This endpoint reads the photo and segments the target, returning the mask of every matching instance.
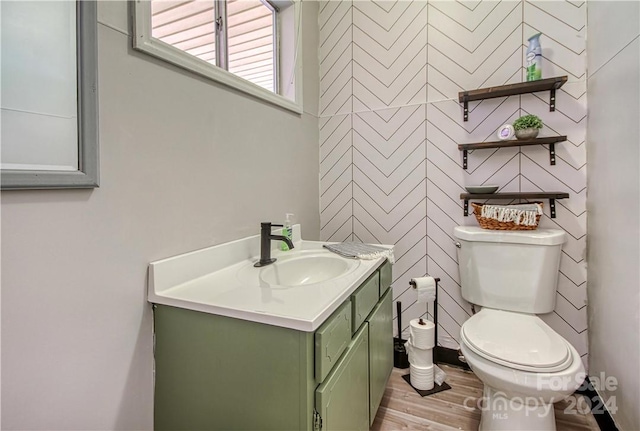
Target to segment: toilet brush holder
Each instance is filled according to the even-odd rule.
[[[397,310],[397,315],[398,337],[394,337],[394,368],[406,369],[410,366],[407,352],[404,344],[408,341],[401,338],[402,331],[401,316],[401,303],[399,300],[396,304]]]

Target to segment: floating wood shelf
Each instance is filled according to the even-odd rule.
[[[469,216],[468,206],[469,200],[485,200],[508,199],[519,199],[526,200],[545,199],[549,201],[551,218],[556,218],[555,201],[557,199],[562,199],[569,198],[569,194],[565,192],[500,192],[502,193],[481,194],[461,193],[459,198],[464,200],[464,215]]]
[[[468,150],[511,147],[547,144],[549,145],[550,159],[550,165],[556,165],[555,143],[562,142],[567,140],[567,136],[556,136],[554,137],[547,137],[524,140],[515,140],[497,141],[463,144],[459,144],[457,148],[463,152],[463,169],[467,169],[468,165]]]
[[[519,83],[459,92],[459,102],[464,104],[464,121],[468,121],[468,102],[477,100],[481,100],[523,94],[532,93],[542,91],[550,91],[550,104],[549,102],[550,111],[555,111],[555,91],[567,82],[568,76],[560,76],[551,78]]]

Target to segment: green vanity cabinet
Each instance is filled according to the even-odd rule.
[[[168,306],[158,305],[154,311],[155,329],[155,378],[154,429],[159,430],[308,430],[312,428],[313,394],[317,385],[313,376],[314,334],[305,332]]]
[[[373,424],[378,408],[382,400],[386,387],[387,382],[393,368],[393,356],[388,353],[393,351],[392,297],[392,290],[388,289],[367,320],[369,327],[369,363],[370,385],[369,410],[370,408],[370,424]]]
[[[375,271],[351,296],[352,308],[352,332],[355,333],[360,327],[379,300],[379,284],[380,280],[379,271]]]
[[[364,323],[354,337],[347,350],[331,374],[317,389],[315,400],[316,410],[322,419],[322,430],[365,431],[369,429],[369,352],[369,332],[367,323]]]
[[[388,379],[393,359],[392,314],[389,264],[385,262],[314,332],[307,332],[169,306],[154,305],[155,342],[154,346],[155,374],[154,425],[155,430],[244,430],[313,431],[366,430],[373,421]],[[366,307],[371,306],[371,290],[382,294],[353,333],[352,317],[362,315],[362,309],[354,312],[354,299]]]
[[[392,283],[392,265],[387,261],[382,264],[379,270],[380,278],[379,292],[379,296],[382,297],[385,293]]]
[[[323,381],[328,374],[341,357],[343,353],[351,341],[351,318],[352,312],[351,301],[346,301],[339,309],[316,330],[315,335],[315,376],[317,381]]]

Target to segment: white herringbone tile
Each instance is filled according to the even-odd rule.
[[[320,7],[319,19],[320,45],[319,49],[320,63],[320,115],[325,116],[350,113],[352,109],[352,75],[353,49],[351,36],[352,32],[352,4],[350,0],[333,1],[327,0],[321,2]]]
[[[552,1],[386,1],[358,0],[323,4],[320,14],[321,104],[321,217],[323,238],[395,244],[397,261],[393,276],[394,300],[402,301],[404,327],[413,318],[432,314],[425,305],[416,303],[416,293],[407,286],[410,278],[426,275],[440,277],[439,345],[457,348],[460,327],[471,314],[470,306],[461,296],[456,248],[452,236],[454,226],[478,224],[473,216],[464,217],[459,196],[467,185],[498,184],[501,191],[567,191],[571,199],[556,201],[557,218],[551,219],[548,203],[545,207],[540,227],[563,229],[568,235],[562,253],[555,311],[544,316],[544,320],[574,345],[588,364],[586,305],[586,89],[585,44],[586,2]],[[556,112],[548,112],[548,92],[471,102],[469,121],[464,122],[457,98],[460,91],[519,82],[524,78],[527,37],[542,31],[543,77],[568,75],[568,82],[556,93]],[[530,112],[541,117],[546,125],[540,136],[568,135],[567,141],[556,144],[556,166],[550,166],[548,146],[519,147],[470,151],[467,171],[462,168],[462,155],[456,146],[461,143],[493,141],[498,127]]]
[[[360,0],[354,2],[353,24],[354,28],[353,38],[354,48],[354,110],[358,112],[426,103],[426,79],[427,5],[426,1],[382,1]]]
[[[340,241],[352,238],[352,179],[353,175],[352,160],[352,136],[351,115],[340,115],[329,117],[320,118],[320,199],[321,239],[325,240]]]

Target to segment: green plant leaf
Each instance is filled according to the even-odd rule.
[[[534,128],[539,129],[543,128],[543,124],[542,120],[538,117],[534,115],[526,115],[522,116],[514,121],[513,126],[515,130],[520,130],[528,128]]]

